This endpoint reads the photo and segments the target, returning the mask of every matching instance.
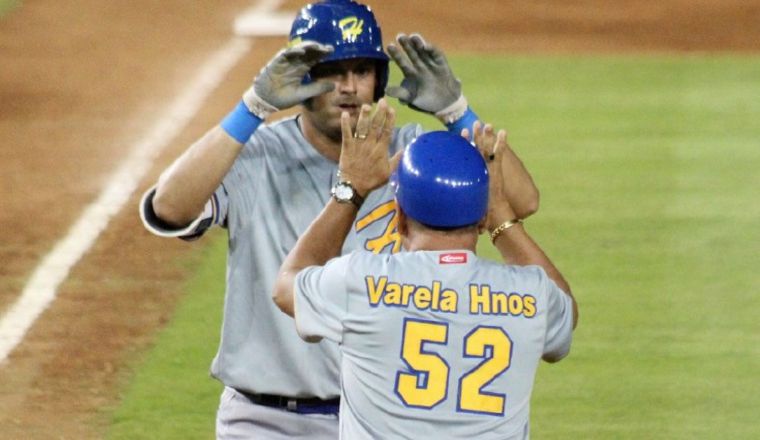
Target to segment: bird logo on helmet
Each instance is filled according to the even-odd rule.
[[[420,135],[407,146],[403,153],[399,166],[392,179],[397,203],[407,216],[429,227],[446,229],[462,227],[476,224],[486,215],[488,203],[488,187],[489,177],[485,161],[477,148],[461,136],[445,131],[434,131]]]
[[[326,62],[360,58],[367,58],[376,60],[377,66],[377,82],[374,94],[374,101],[378,100],[384,95],[384,91],[388,81],[389,69],[389,58],[383,49],[381,30],[371,9],[367,6],[351,0],[327,0],[310,4],[302,8],[296,17],[292,25],[289,37],[289,45],[294,45],[304,41],[313,41],[332,46],[335,50],[321,61]],[[307,74],[305,82],[311,81]]]

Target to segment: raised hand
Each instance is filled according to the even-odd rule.
[[[399,67],[404,76],[400,85],[386,87],[386,95],[399,99],[404,104],[421,111],[434,114],[446,109],[457,101],[462,95],[461,83],[453,74],[443,53],[434,46],[429,44],[418,34],[407,35],[399,34],[396,40],[398,45],[390,44],[387,49],[390,56]]]
[[[517,217],[510,203],[510,197],[506,187],[509,181],[504,174],[504,162],[510,159],[507,153],[508,148],[505,130],[500,130],[496,134],[492,125],[488,124],[482,125],[478,120],[473,127],[473,142],[485,159],[489,174],[489,202],[486,220],[486,227],[490,232],[505,221],[513,219]],[[468,138],[470,134],[466,128],[462,133],[463,137]]]
[[[350,181],[360,195],[365,196],[371,191],[385,184],[389,179],[393,166],[388,156],[389,147],[395,123],[395,110],[389,107],[385,99],[381,99],[378,103],[375,113],[371,115],[371,106],[365,104],[362,108],[356,126],[356,130],[352,134],[350,115],[344,111],[341,116],[342,138],[342,147],[339,162],[339,171],[342,179]]]
[[[301,103],[312,97],[334,90],[334,84],[330,82],[320,81],[303,84],[303,79],[310,69],[333,51],[332,46],[326,45],[311,41],[305,41],[291,47],[281,50],[262,69],[255,79],[252,86],[243,96],[243,101],[253,113],[263,118],[276,111],[285,109]]]

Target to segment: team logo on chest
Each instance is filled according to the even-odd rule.
[[[391,200],[376,207],[368,214],[358,220],[355,225],[356,232],[359,233],[367,228],[371,225],[381,221],[387,218],[387,223],[384,229],[380,235],[370,238],[365,241],[364,248],[369,251],[378,254],[383,251],[386,247],[391,246],[391,253],[396,253],[400,250],[401,244],[401,239],[397,229],[398,220],[396,214],[396,205],[395,200]]]

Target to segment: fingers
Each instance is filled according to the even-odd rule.
[[[503,147],[506,143],[506,133],[504,130],[500,130],[498,134],[495,133],[492,125],[488,124],[482,125],[481,121],[476,121],[473,125],[473,142],[486,160],[489,161],[493,161],[496,157],[497,152],[500,152]],[[469,134],[464,131],[468,129],[462,129],[462,135]],[[502,147],[499,147],[499,143],[501,143]]]
[[[448,68],[448,62],[443,52],[433,46],[429,46],[429,50],[427,52],[428,58],[427,63],[436,68]]]
[[[335,84],[330,81],[317,81],[312,83],[299,85],[298,87],[297,96],[298,101],[302,102],[313,97],[318,96],[331,91],[335,89]]]
[[[382,126],[379,127],[379,132],[378,139],[379,143],[384,144],[386,151],[390,143],[391,139],[395,125],[395,111],[392,107],[387,107],[386,103],[385,113],[386,112]]]
[[[386,99],[380,99],[378,102],[377,108],[371,120],[369,134],[379,139],[382,134],[383,128],[386,121],[388,112],[388,107]]]
[[[493,153],[496,157],[500,157],[506,147],[506,131],[501,128],[497,134],[495,143]]]
[[[388,152],[395,125],[395,111],[390,107],[384,98],[378,102],[376,111],[370,117],[371,109],[369,105],[362,106],[357,120],[356,129],[352,136],[351,123],[351,118],[348,112],[341,112],[341,131],[343,139],[343,143],[339,161],[339,168],[343,176],[354,184],[358,191],[364,191],[369,192],[387,182],[393,168],[399,162],[400,154],[393,164]]]
[[[369,104],[363,104],[357,121],[355,133],[355,137],[359,139],[365,139],[369,133],[371,120],[370,115],[372,108]]]
[[[365,104],[362,108],[356,125],[355,138],[364,140],[368,138],[374,141],[382,142],[389,141],[395,125],[395,110],[387,105],[387,100],[383,98],[379,101],[375,112],[370,117],[371,107]]]
[[[400,34],[397,38],[398,43],[403,49],[411,63],[417,71],[424,64],[418,51],[424,49],[424,42],[420,39],[414,39],[404,34]]]
[[[315,65],[319,62],[324,58],[333,52],[333,47],[329,45],[325,45],[314,42],[307,42],[304,46],[305,52],[303,56],[303,61],[307,64],[311,66]]]
[[[470,139],[470,130],[467,128],[463,128],[460,133],[460,135],[464,138],[469,141]]]
[[[413,49],[418,58],[420,63],[428,67],[436,67],[435,61],[432,58],[434,48],[425,42],[421,35],[417,34],[412,34],[410,37],[410,45]]]
[[[395,172],[398,167],[403,155],[403,150],[399,150],[391,157],[389,161],[390,169],[391,173]]]
[[[411,35],[410,40],[411,45],[415,50],[420,61],[425,64],[429,68],[435,70],[448,69],[448,63],[443,52],[438,49],[434,46],[425,41],[423,37],[419,34],[416,33]]]
[[[424,39],[421,34],[417,33],[413,33],[410,37],[410,39],[415,47],[416,47],[421,50],[426,49],[430,47],[429,45]]]
[[[482,143],[482,125],[480,121],[476,121],[473,125],[472,142],[478,149],[485,158],[489,154],[485,152]]]
[[[341,118],[342,144],[342,149],[345,150],[352,145],[353,141],[353,136],[351,126],[351,121],[349,113],[344,110],[341,114]]]
[[[313,41],[304,41],[281,52],[282,56],[290,63],[297,63],[304,64],[308,66],[313,66],[334,51],[333,46],[321,44]]]
[[[405,51],[400,49],[397,45],[393,44],[389,44],[387,48],[388,53],[393,60],[398,66],[405,77],[415,75],[416,73],[416,69],[411,62]],[[404,34],[400,34],[396,39],[400,38]]]
[[[404,87],[400,86],[388,86],[385,91],[386,95],[395,98],[399,100],[403,103],[404,102],[410,102],[414,97],[411,91]]]
[[[483,130],[483,147],[487,154],[489,159],[493,161],[493,157],[495,145],[495,138],[494,129],[491,124],[486,124]]]

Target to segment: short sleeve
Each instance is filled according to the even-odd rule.
[[[143,223],[147,230],[156,235],[163,237],[177,237],[188,241],[196,239],[203,235],[212,225],[224,225],[226,222],[226,216],[228,201],[227,194],[223,186],[219,187],[207,202],[202,213],[188,225],[183,227],[175,227],[167,223],[158,217],[155,213],[152,202],[156,192],[155,186],[146,191],[140,202],[140,216]]]
[[[312,266],[304,269],[296,276],[294,294],[296,327],[299,334],[304,340],[312,340],[316,338],[326,338],[338,343],[342,342],[343,327],[342,322],[347,312],[346,274],[351,255],[347,255],[329,261],[325,266]]]
[[[546,334],[543,354],[558,360],[565,357],[569,352],[572,340],[573,324],[573,314],[572,299],[549,278],[543,270],[541,270],[541,284],[543,287],[547,304],[547,319]]]

